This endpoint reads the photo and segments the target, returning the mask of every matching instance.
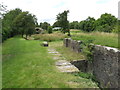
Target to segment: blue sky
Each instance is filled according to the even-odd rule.
[[[101,14],[105,13],[107,13],[105,12],[110,13],[115,16],[118,17],[118,1],[120,0],[0,0],[0,3],[4,3],[2,4],[7,5],[7,8],[8,10],[16,8],[20,8],[24,11],[30,11],[28,12],[35,14],[37,18],[39,23],[42,22],[46,21],[52,24],[54,23],[56,19],[56,15],[59,13],[63,12],[64,10],[68,10],[71,12],[68,15],[68,19],[70,22],[74,21],[78,21],[85,20],[88,16],[95,17],[95,19],[99,18]]]

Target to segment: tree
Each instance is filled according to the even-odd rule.
[[[79,25],[78,21],[74,21],[70,23],[70,29],[79,29]]]
[[[13,10],[10,10],[10,11],[3,15],[2,24],[2,39],[3,41],[10,37],[14,36],[15,35],[17,34],[13,31],[12,27],[13,28],[12,24],[14,20],[22,11],[21,9],[17,8]]]
[[[31,36],[35,31],[35,25],[36,21],[35,20],[35,16],[30,14],[28,13],[30,12],[23,12],[17,16],[13,22],[13,26],[14,26],[13,30],[16,31],[17,34],[21,34],[23,38],[24,33],[26,36],[26,40],[28,35]]]
[[[57,21],[52,25],[54,29],[54,27],[60,27],[59,22]]]
[[[43,29],[47,30],[50,25],[49,23],[45,22],[44,23],[40,23],[40,27]]]
[[[62,32],[64,33],[68,32],[68,35],[70,35],[69,25],[69,21],[67,20],[67,16],[69,12],[69,10],[68,10],[66,11],[65,11],[61,13],[60,12],[57,16],[57,21],[59,26],[62,27]]]
[[[102,14],[100,18],[96,20],[95,24],[96,26],[96,30],[106,32],[111,32],[115,26],[117,22],[117,18],[114,16],[110,14],[106,13],[104,14]]]
[[[112,31],[113,33],[117,33],[120,34],[120,20],[117,20],[117,24],[115,26]]]
[[[82,29],[84,31],[91,32],[89,31],[94,31],[95,29],[95,19],[91,17],[88,17],[87,19],[80,22],[80,29]]]

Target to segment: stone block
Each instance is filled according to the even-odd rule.
[[[43,41],[42,46],[47,47],[48,47],[49,43],[48,45],[48,42],[44,42]]]

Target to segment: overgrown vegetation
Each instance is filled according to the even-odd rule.
[[[54,42],[51,42],[50,45],[51,48],[55,48],[56,50],[62,54],[62,57],[63,55],[66,59],[66,60],[70,61],[75,60],[84,60],[85,58],[85,56],[81,53],[77,53],[70,50],[70,49],[63,46],[63,41],[58,41]]]
[[[84,78],[89,79],[96,83],[99,88],[101,88],[98,81],[97,81],[95,76],[91,73],[90,73],[78,72],[80,73],[76,73],[73,75],[78,76]],[[79,80],[78,79],[78,81],[79,81]]]
[[[81,46],[80,44],[82,50],[81,54],[82,52],[85,56],[87,61],[88,59],[91,63],[93,60],[93,52],[94,54],[93,49],[94,45],[92,45],[93,40],[92,42],[92,40],[88,40],[87,42],[82,42]]]
[[[110,47],[119,48],[118,45],[118,34],[112,33],[99,32],[95,32],[87,33],[82,32],[80,33],[72,33],[71,32],[72,36],[71,38],[75,40],[80,40],[84,42],[86,42],[90,40],[94,41],[93,42],[93,44],[98,45],[109,46]]]
[[[69,37],[67,35],[60,33],[54,33],[50,34],[36,34],[32,36],[35,40],[41,40],[50,42],[53,41],[64,40],[62,39]]]

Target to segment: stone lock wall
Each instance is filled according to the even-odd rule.
[[[93,66],[92,62],[90,62],[87,60],[73,60],[75,61],[71,61],[70,63],[77,67],[81,72],[84,72],[89,73],[87,72],[92,73],[93,73]]]
[[[120,67],[120,63],[118,63],[118,56],[120,53],[120,51],[115,48],[108,47],[97,45],[96,45],[94,49],[93,60],[93,73],[96,77],[99,82],[100,82],[100,86],[104,88],[106,87],[113,88],[120,87],[119,80],[120,82],[120,77],[119,73],[120,73],[118,70]]]
[[[80,41],[73,40],[70,38],[65,38],[64,41],[64,46],[67,47],[68,47],[72,50],[78,53],[81,52],[81,47],[80,46],[82,42]]]
[[[92,72],[95,76],[97,80],[100,84],[100,87],[105,88],[120,88],[120,59],[117,57],[120,55],[120,51],[118,49],[104,46],[96,45],[95,46],[93,50],[94,51],[93,56],[93,63],[90,63],[86,60],[76,61],[70,62],[73,64],[77,67],[80,68],[78,69],[84,72]],[[69,38],[65,38],[64,41],[64,45],[65,47],[69,47],[71,49],[76,52],[80,52],[82,51],[80,47],[82,46],[80,46],[82,42],[80,41],[73,40]]]

